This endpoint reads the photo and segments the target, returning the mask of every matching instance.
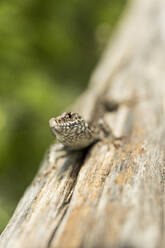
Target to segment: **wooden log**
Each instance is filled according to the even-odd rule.
[[[55,144],[50,149],[49,154],[45,157],[40,170],[20,201],[14,214],[0,238],[0,248],[75,248],[79,247],[90,248],[102,247],[127,248],[161,248],[165,247],[165,219],[164,215],[165,205],[165,196],[164,192],[165,178],[165,63],[165,0],[137,0],[132,2],[131,6],[112,41],[108,46],[99,64],[91,78],[89,87],[72,108],[82,114],[86,119],[90,119],[98,98],[103,97],[120,101],[136,98],[136,104],[130,105],[121,105],[116,112],[108,113],[104,116],[117,136],[123,135],[125,136],[120,147],[116,148],[108,139],[97,143],[85,151],[76,152],[61,158],[55,150]]]

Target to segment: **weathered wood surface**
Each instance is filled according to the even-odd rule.
[[[165,0],[135,0],[132,4],[130,9],[112,42],[108,47],[101,61],[93,75],[88,89],[72,108],[88,119],[92,112],[97,98],[106,89],[106,98],[112,98],[118,100],[128,99],[135,96],[138,100],[134,106],[121,106],[117,112],[106,114],[107,119],[111,125],[116,135],[124,135],[128,138],[123,140],[122,146],[117,149],[107,141],[98,142],[85,153],[80,152],[57,159],[58,155],[52,145],[49,157],[45,158],[41,168],[34,180],[25,193],[18,206],[12,218],[0,238],[0,248],[74,248],[81,247],[88,248],[104,247],[161,248],[165,247],[164,203],[165,199],[164,189],[165,177],[165,47]]]

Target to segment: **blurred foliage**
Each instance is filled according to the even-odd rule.
[[[89,1],[79,0],[61,1],[63,0],[1,0],[0,5],[0,231],[4,228],[23,192],[32,179],[39,165],[45,151],[53,140],[48,127],[48,119],[53,116],[57,115],[64,110],[86,86],[90,73],[94,67],[117,20],[126,3],[126,0],[93,0]]]

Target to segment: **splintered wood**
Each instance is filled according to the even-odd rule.
[[[116,112],[108,113],[105,116],[106,121],[110,124],[116,136],[123,136],[118,147],[114,146],[109,139],[96,143],[87,150],[59,156],[54,144],[50,149],[50,153],[45,158],[40,170],[20,201],[14,214],[0,238],[0,248],[12,248],[90,248],[103,247],[124,248],[128,247],[137,248],[165,248],[164,200],[165,170],[164,166],[165,162],[165,0],[135,0],[131,5],[116,35],[107,48],[100,63],[92,75],[89,87],[72,108],[72,110],[79,112],[84,118],[89,119],[99,96],[103,96],[107,99],[113,99],[119,101],[135,99],[135,104],[122,104]]]

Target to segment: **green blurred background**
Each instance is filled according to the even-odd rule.
[[[126,0],[72,0],[68,1],[60,0],[1,0],[0,5],[0,231],[2,231],[9,219],[25,189],[31,181],[35,174],[46,150],[52,142],[53,138],[48,127],[48,119],[59,114],[83,91],[87,84],[91,72],[95,66],[106,43],[120,15],[126,4]]]

